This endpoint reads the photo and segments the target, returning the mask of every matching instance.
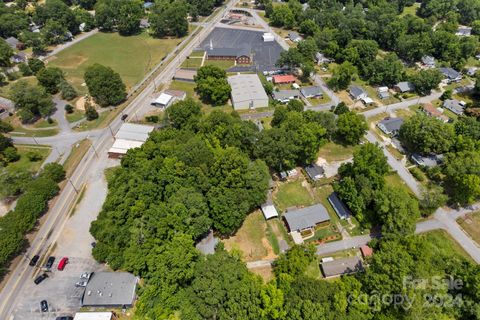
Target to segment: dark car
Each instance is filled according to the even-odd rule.
[[[56,320],[71,320],[75,319],[71,316],[59,316],[61,317],[57,317]]]
[[[49,269],[52,267],[55,260],[55,257],[51,256],[48,259],[46,264],[45,267]]]
[[[37,263],[39,259],[39,255],[36,255],[30,260],[29,265],[31,266],[35,266]]]
[[[34,282],[37,286],[39,284],[47,278],[48,278],[48,275],[44,273],[40,275],[36,278],[35,278]]]
[[[121,118],[122,121],[125,121],[127,119],[128,115],[129,114],[123,114]]]
[[[49,308],[48,309],[48,304],[46,300],[42,300],[40,303],[42,313],[43,312],[48,312]]]

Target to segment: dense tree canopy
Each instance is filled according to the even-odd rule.
[[[41,116],[45,117],[51,114],[54,109],[54,104],[50,95],[45,90],[43,87],[29,85],[26,81],[20,80],[13,85],[11,89],[10,95],[15,104],[15,108],[19,110],[19,115],[23,122],[30,122]]]
[[[90,94],[100,106],[117,105],[123,101],[124,101],[127,95],[125,86],[119,74],[114,71],[109,67],[98,64],[93,64],[86,69],[84,78]]]
[[[186,4],[182,1],[177,0],[172,2],[165,1],[157,2],[152,9],[149,17],[149,21],[151,25],[151,29],[154,36],[157,37],[173,36],[180,37],[185,36],[188,32],[187,9]]]

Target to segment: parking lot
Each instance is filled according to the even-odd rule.
[[[105,160],[98,167],[91,171],[83,197],[76,209],[66,223],[56,242],[55,247],[49,254],[57,257],[50,272],[46,272],[49,277],[36,286],[33,281],[37,276],[43,273],[42,268],[47,258],[43,259],[42,264],[38,263],[35,275],[24,288],[14,308],[14,320],[34,319],[49,320],[64,315],[73,315],[81,308],[81,299],[85,289],[75,287],[75,283],[80,281],[80,275],[85,272],[93,272],[102,271],[106,268],[94,260],[91,254],[91,244],[94,240],[89,231],[91,222],[95,220],[102,206],[107,193],[107,183],[104,176],[104,168],[119,165],[119,160],[107,159],[105,154]],[[61,257],[69,257],[69,262],[63,271],[56,270]],[[49,307],[49,312],[41,312],[39,302],[43,300],[47,300]]]
[[[254,62],[259,71],[267,71],[275,69],[275,64],[283,50],[277,42],[264,42],[262,36],[264,31],[255,31],[224,28],[215,28],[205,40],[201,43],[200,48],[207,49],[212,44],[214,48],[234,48],[251,50]]]

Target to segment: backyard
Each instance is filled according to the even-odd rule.
[[[346,146],[332,142],[328,142],[320,148],[318,156],[326,160],[327,162],[340,161],[346,160],[352,157],[355,150],[359,148],[359,145],[354,146]]]
[[[227,239],[223,240],[226,249],[229,251],[235,250],[240,251],[244,261],[254,261],[262,259],[271,259],[276,257],[271,241],[274,242],[274,246],[278,246],[271,235],[267,224],[261,211],[257,210],[248,216],[247,217],[240,228],[235,235]]]
[[[294,207],[298,207],[314,205],[315,201],[309,192],[308,187],[308,182],[302,178],[290,182],[280,183],[278,187],[278,191],[274,195],[274,202],[277,209],[281,212],[285,212],[287,208]]]
[[[183,40],[181,39],[155,39],[144,33],[137,35],[125,37],[118,35],[118,33],[98,33],[62,51],[58,54],[50,58],[48,62],[49,66],[59,67],[66,73],[66,77],[80,93],[84,94],[87,90],[84,84],[83,76],[87,67],[95,63],[99,63],[110,67],[114,70],[119,73],[127,87],[127,90],[132,88],[136,84],[157,64]]]

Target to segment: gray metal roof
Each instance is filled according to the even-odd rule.
[[[307,174],[312,180],[316,181],[318,180],[324,175],[325,171],[323,168],[315,164],[311,164],[307,166],[305,166],[305,170]]]
[[[222,57],[226,56],[233,57],[239,58],[237,57],[245,56],[249,57],[251,53],[252,52],[248,49],[244,48],[206,48],[207,56],[218,56]]]
[[[453,99],[448,99],[444,101],[443,106],[445,108],[449,110],[458,115],[459,115],[463,114],[464,110],[464,107],[459,100]]]
[[[232,89],[231,93],[232,101],[234,105],[239,102],[245,101],[262,100],[267,101],[265,107],[268,106],[268,97],[260,80],[257,74],[241,74],[237,75],[231,76],[227,79]]]
[[[447,67],[445,68],[439,68],[439,70],[443,75],[449,79],[454,80],[452,79],[457,79],[457,78],[461,77],[461,74],[457,71],[452,68]]]
[[[435,65],[435,58],[431,56],[426,55],[428,56],[423,56],[421,60],[422,60],[422,63],[426,65],[433,66]]]
[[[330,203],[340,219],[347,219],[351,214],[350,210],[347,207],[344,203],[338,196],[337,192],[333,192],[328,198],[329,203]]]
[[[9,46],[15,49],[16,47],[20,42],[17,38],[13,37],[10,37],[5,40],[5,41]]]
[[[281,90],[277,91],[274,91],[272,94],[273,98],[277,100],[281,100],[288,99],[294,97],[298,97],[300,94],[301,93],[297,90]]]
[[[349,92],[353,97],[357,98],[366,93],[364,89],[358,86],[350,86]]]
[[[311,86],[307,87],[304,87],[300,89],[301,92],[304,97],[308,97],[321,95],[323,94],[321,89],[320,86]]]
[[[379,122],[379,124],[383,125],[384,128],[389,132],[394,132],[400,130],[400,128],[404,122],[405,121],[401,118],[387,118]]]
[[[290,31],[292,32],[289,32],[288,37],[289,35],[290,40],[294,41],[302,38],[300,37],[302,36],[298,35],[300,34],[294,31]]]
[[[120,306],[131,306],[135,299],[135,292],[138,279],[132,274],[125,272],[98,272],[93,274],[89,280],[82,299],[82,306]]]
[[[402,92],[406,92],[413,91],[415,88],[413,84],[413,83],[406,81],[402,82],[400,82],[396,84],[396,87]]]
[[[315,205],[290,211],[289,211],[283,215],[289,227],[290,231],[299,231],[304,229],[314,227],[316,224],[331,220],[326,209],[323,205],[319,204]]]
[[[363,271],[364,267],[361,258],[354,256],[355,257],[350,257],[333,260],[334,261],[325,262],[321,264],[322,272],[325,277],[332,277]]]
[[[419,154],[415,153],[411,155],[412,160],[418,165],[429,167],[434,167],[438,165],[442,160],[443,159],[443,155],[439,155],[423,156]]]

